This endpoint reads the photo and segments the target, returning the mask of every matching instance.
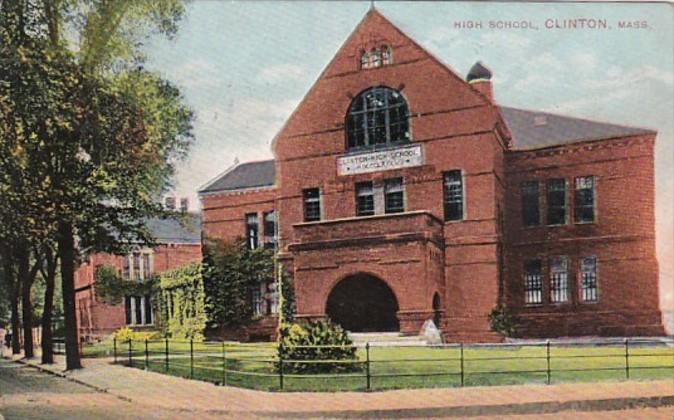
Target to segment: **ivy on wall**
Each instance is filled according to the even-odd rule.
[[[156,292],[157,280],[153,279],[141,282],[125,280],[120,276],[116,268],[111,266],[104,265],[96,268],[94,276],[95,281],[94,284],[95,293],[98,300],[110,305],[117,305],[122,304],[125,296],[137,296],[154,295]]]
[[[201,263],[192,263],[192,264],[173,270],[162,273],[159,277],[159,283],[158,292],[155,296],[156,324],[164,330],[167,335],[173,338],[203,340],[203,332],[206,324],[205,298],[202,274],[203,269]]]

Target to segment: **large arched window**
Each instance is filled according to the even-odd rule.
[[[398,91],[385,87],[374,87],[363,92],[354,99],[349,109],[346,122],[347,134],[347,145],[349,149],[356,148],[368,148],[383,147],[408,142],[410,138],[407,103],[403,97]]]

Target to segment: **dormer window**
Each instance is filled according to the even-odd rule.
[[[390,47],[383,45],[379,47],[373,47],[370,51],[361,50],[361,69],[370,69],[392,64],[392,53]]]

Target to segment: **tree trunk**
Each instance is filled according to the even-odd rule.
[[[11,345],[13,354],[19,354],[21,351],[20,339],[20,335],[19,306],[19,286],[16,281],[12,286],[11,297],[11,316],[12,334]]]
[[[52,319],[53,315],[55,279],[56,271],[56,258],[51,249],[47,249],[45,254],[46,270],[42,272],[46,286],[45,291],[44,306],[42,318],[42,338],[41,342],[42,354],[42,364],[50,364],[54,363],[53,348],[53,342]]]
[[[58,251],[59,255],[62,280],[63,305],[65,326],[66,366],[66,370],[79,369],[82,367],[80,359],[79,349],[75,302],[74,277],[75,256],[73,226],[69,222],[60,221],[58,231]]]
[[[30,253],[27,247],[22,243],[18,248],[17,254],[18,264],[18,279],[21,285],[21,297],[22,317],[24,358],[33,358],[34,354],[32,330],[32,307],[31,296],[32,282],[30,278]]]

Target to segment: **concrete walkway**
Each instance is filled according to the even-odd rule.
[[[591,412],[656,407],[670,419],[674,413],[674,379],[662,381],[582,383],[549,385],[509,386],[401,390],[366,393],[347,392],[341,393],[272,393],[220,386],[111,364],[110,359],[85,359],[83,370],[64,372],[64,357],[57,356],[57,364],[49,366],[39,365],[39,360],[21,361],[125,400],[145,405],[153,405],[164,409],[220,416],[265,416],[295,418],[328,417],[332,418],[389,417],[405,418],[418,417],[446,417],[499,416],[555,413],[562,414],[571,411]]]

